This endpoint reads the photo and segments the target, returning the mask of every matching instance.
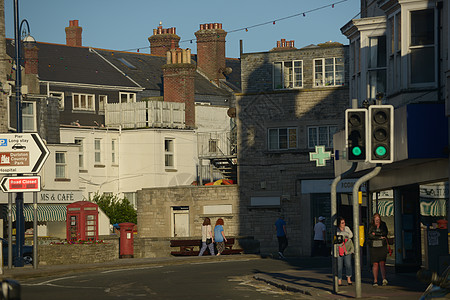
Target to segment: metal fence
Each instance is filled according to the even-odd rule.
[[[233,150],[235,145],[232,141],[231,132],[227,132],[201,132],[197,133],[198,154],[200,158],[201,157],[209,158],[214,157],[227,156],[234,155]]]
[[[106,126],[120,126],[123,128],[149,128],[154,127],[177,128],[185,128],[185,104],[183,103],[156,101],[141,101],[143,102],[127,103],[112,103],[106,104],[105,113],[105,120]]]

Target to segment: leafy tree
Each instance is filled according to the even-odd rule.
[[[89,201],[96,203],[103,211],[109,218],[111,224],[129,222],[137,224],[137,213],[133,206],[127,198],[120,199],[117,195],[104,194],[100,194],[96,193]]]

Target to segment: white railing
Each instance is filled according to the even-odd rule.
[[[217,157],[234,155],[233,151],[234,147],[231,137],[231,132],[197,132],[197,137],[198,151],[199,157]]]
[[[106,104],[105,113],[105,126],[120,126],[124,128],[168,127],[169,128],[185,128],[185,107],[184,103],[167,102],[159,101],[140,101],[142,102],[128,103],[114,103]]]

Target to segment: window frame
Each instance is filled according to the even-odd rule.
[[[108,96],[106,95],[99,95],[98,98],[98,102],[99,102],[98,106],[98,110],[99,114],[105,114],[107,101],[108,101]]]
[[[388,48],[388,37],[385,35],[375,35],[368,37],[367,58],[367,75],[366,79],[367,91],[366,99],[375,100],[378,92],[385,94],[387,90],[388,56],[387,58]],[[376,59],[373,60],[376,61],[376,65],[373,65],[372,61],[374,49],[376,49]],[[379,59],[381,54],[384,59],[384,65],[380,63]],[[384,40],[384,48],[380,47],[380,41]],[[376,45],[371,42],[377,40]],[[374,85],[372,79],[370,78],[374,78],[375,83]],[[383,81],[380,84],[380,79]],[[384,89],[380,89],[381,86]]]
[[[438,30],[436,30],[437,26],[437,13],[435,8],[429,7],[424,7],[422,8],[417,8],[411,9],[407,11],[408,21],[407,29],[408,35],[407,47],[408,65],[408,83],[410,87],[428,87],[437,85],[437,64],[440,62],[437,62],[437,38]],[[433,20],[433,38],[432,36],[433,42],[432,44],[413,45],[412,42],[413,20],[412,14],[416,12],[423,11],[427,11],[427,10],[432,12]],[[433,64],[433,81],[424,82],[413,82],[413,52],[417,52],[421,50],[429,49],[432,48],[433,58],[432,56]],[[428,57],[428,55],[418,55],[424,57]]]
[[[175,139],[173,138],[164,138],[164,165],[165,169],[175,169]],[[169,163],[168,165],[168,158],[171,158],[171,164]],[[171,147],[167,147],[167,143],[169,143]]]
[[[321,58],[317,58],[313,59],[313,87],[317,88],[332,87],[336,87],[345,86],[345,59],[342,57],[325,57]],[[333,60],[332,64],[333,70],[332,69],[333,78],[333,84],[327,84],[326,81],[327,75],[326,75],[329,71],[327,73],[327,66],[330,66],[330,64],[327,64],[327,60],[331,59]],[[337,66],[342,66],[342,84],[337,84],[337,74],[340,72],[337,70]],[[316,64],[317,61],[321,61],[321,71],[319,72],[317,71]],[[320,84],[317,79],[316,75],[320,73],[322,76],[322,83]],[[341,60],[343,63],[337,63],[337,60]]]
[[[136,101],[136,93],[128,92],[119,92],[119,103],[135,103]],[[122,100],[122,96],[126,96],[126,100],[128,101],[124,102]]]
[[[72,93],[72,108],[73,110],[82,111],[94,111],[95,113],[95,94],[76,93]],[[82,97],[86,97],[86,107],[83,107],[81,106],[82,102]],[[76,108],[75,104],[75,98],[78,97],[78,103]],[[89,103],[92,103],[92,107],[89,106]],[[91,101],[89,101],[89,98],[91,98]]]
[[[272,82],[274,90],[283,90],[298,89],[303,88],[304,83],[303,66],[303,60],[286,60],[282,61],[277,61],[273,62],[272,71],[273,69],[273,75]],[[286,75],[286,70],[290,70],[285,66],[288,62],[292,64],[291,69],[291,74]],[[300,79],[295,81],[295,75],[297,74],[296,69],[300,69]],[[275,85],[277,84],[276,79],[277,76],[280,76],[280,88]],[[292,87],[286,86],[286,78],[288,75],[288,84],[292,82]],[[276,67],[277,64],[280,64],[281,66],[280,70],[278,71]],[[300,63],[300,66],[295,66],[296,63]],[[300,83],[299,85],[295,85],[296,81]]]
[[[67,169],[66,152],[64,151],[55,151],[55,179],[66,179],[67,177]],[[58,156],[62,154],[63,160],[62,162],[58,162]],[[62,173],[63,173],[61,176],[61,172],[58,171],[58,169],[62,169]]]
[[[284,151],[298,149],[298,128],[293,126],[288,126],[290,127],[278,127],[268,128],[267,131],[267,147],[268,151]],[[284,135],[280,135],[280,130],[286,130],[286,147],[280,147],[280,143],[281,144],[285,142],[281,140]],[[296,131],[295,132],[295,141],[290,139],[291,135],[290,131],[292,130]],[[276,136],[272,136],[271,133],[276,133]],[[276,144],[276,147],[271,147]],[[272,138],[276,138],[273,141]],[[292,143],[296,143],[293,146]]]
[[[74,139],[74,143],[78,145],[79,145],[79,149],[78,158],[79,158],[78,165],[80,170],[83,170],[85,165],[84,156],[84,138],[76,137]]]
[[[117,165],[117,139],[111,139],[111,164],[113,165]]]
[[[325,148],[332,148],[333,146],[333,136],[337,131],[338,133],[338,126],[336,125],[318,125],[316,126],[307,126],[307,145],[308,149],[314,149],[316,145],[317,146],[325,146]],[[321,145],[320,136],[320,128],[327,128],[327,141],[326,145]],[[311,143],[311,137],[312,139],[310,132],[311,128],[316,130],[316,143],[312,144]],[[332,127],[334,130],[334,132],[331,131]]]
[[[102,139],[100,138],[95,138],[94,141],[94,164],[97,165],[102,164],[103,160],[102,153]]]
[[[30,101],[22,100],[22,110],[21,108],[22,116],[22,131],[25,132],[36,132],[37,130],[36,110],[36,102],[34,101]],[[24,105],[31,105],[32,109],[32,113],[30,114],[26,114],[26,109],[24,109]],[[23,122],[26,120],[31,120],[32,126],[32,128],[26,128],[25,126],[26,122]]]

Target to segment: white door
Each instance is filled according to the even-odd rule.
[[[187,213],[180,213],[174,212],[174,236],[177,237],[188,237],[189,235],[189,214]]]

